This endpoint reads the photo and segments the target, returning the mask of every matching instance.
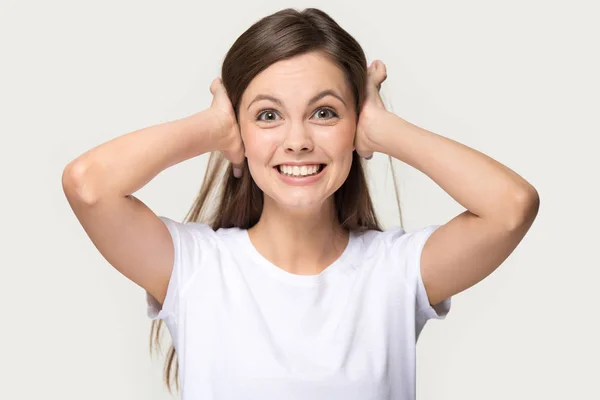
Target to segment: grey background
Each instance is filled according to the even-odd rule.
[[[143,290],[116,272],[95,249],[71,211],[61,189],[61,171],[68,162],[90,148],[124,133],[188,115],[210,106],[209,86],[232,42],[257,19],[285,7],[322,7],[362,44],[369,60],[382,59],[389,73],[382,92],[394,112],[413,123],[482,151],[518,172],[537,188],[542,200],[538,218],[520,245],[497,271],[476,286],[454,297],[452,309],[446,321],[430,321],[418,342],[418,399],[599,399],[600,358],[597,295],[600,279],[598,249],[598,155],[600,71],[598,5],[591,1],[371,1],[367,2],[177,1],[10,1],[2,1],[0,12],[0,170],[1,210],[0,293],[2,305],[0,399],[169,399],[162,381],[162,360],[148,358],[149,327]],[[424,174],[396,160],[406,229],[447,221],[464,210]],[[136,194],[158,214],[181,220],[198,192],[206,159],[206,155],[169,168]],[[388,228],[399,223],[387,157],[378,153],[368,167],[377,210]]]

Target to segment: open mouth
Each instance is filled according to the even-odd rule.
[[[275,167],[280,174],[289,177],[300,178],[318,175],[322,170],[326,168],[326,164],[313,164],[311,165],[300,165],[302,166],[294,165],[296,166],[288,165],[279,165]]]

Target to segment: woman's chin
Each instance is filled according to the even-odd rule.
[[[279,203],[279,207],[283,209],[288,210],[291,212],[304,213],[318,213],[322,208],[322,201],[318,202],[313,199],[298,199],[294,201],[288,201],[281,203]]]
[[[327,198],[323,198],[320,196],[309,195],[307,192],[306,194],[293,196],[288,196],[284,198],[278,198],[274,200],[276,207],[294,214],[309,215],[319,214],[323,209],[324,204],[327,202]]]

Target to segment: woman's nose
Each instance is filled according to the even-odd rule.
[[[284,143],[285,152],[290,153],[307,152],[312,151],[314,147],[311,135],[309,130],[301,123],[297,123],[292,126],[289,130],[285,138]]]

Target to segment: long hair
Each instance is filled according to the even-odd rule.
[[[353,93],[357,118],[366,95],[367,71],[366,57],[359,43],[327,14],[319,9],[310,8],[300,11],[288,8],[265,17],[256,22],[236,40],[226,55],[222,66],[221,77],[237,118],[242,95],[254,77],[271,65],[279,61],[317,50],[342,69],[346,82]],[[241,178],[233,177],[231,164],[218,151],[210,155],[203,182],[198,195],[183,222],[201,222],[210,225],[214,229],[235,227],[249,229],[259,221],[263,207],[263,194],[252,178],[245,161]],[[370,197],[361,157],[354,150],[350,169],[347,179],[333,195],[338,221],[344,229],[354,231],[381,230]],[[174,348],[171,344],[165,364],[164,379],[170,392],[172,380],[179,390],[179,371]],[[152,355],[153,345],[160,348],[160,333],[162,321],[154,320],[150,334],[150,351]]]

